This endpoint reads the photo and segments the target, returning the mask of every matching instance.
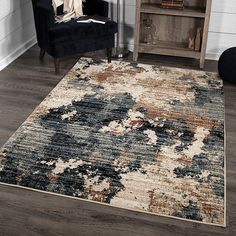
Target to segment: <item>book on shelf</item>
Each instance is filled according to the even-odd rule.
[[[184,8],[184,1],[182,0],[162,0],[161,3],[161,7],[164,8],[176,9],[180,9],[183,10]]]
[[[94,16],[83,16],[78,18],[77,21],[79,23],[95,23],[104,24],[108,22],[109,21],[111,20],[109,18],[97,15],[92,15]]]

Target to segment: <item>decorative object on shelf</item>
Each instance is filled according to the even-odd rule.
[[[188,42],[188,48],[195,51],[200,52],[201,48],[202,40],[202,28],[200,27],[197,28],[196,36],[194,37],[189,37]]]
[[[201,47],[201,37],[202,39],[201,34],[202,29],[199,27],[197,29],[196,38],[195,36],[194,50],[196,51],[200,51]]]
[[[155,28],[152,20],[148,15],[147,18],[143,19],[143,42],[149,44],[154,44],[154,40]]]
[[[71,70],[35,110],[16,132],[0,150],[0,182],[17,186],[26,187],[32,190],[59,194],[77,199],[84,199],[98,204],[102,203],[112,207],[119,207],[135,211],[141,211],[149,214],[175,218],[175,219],[220,226],[225,226],[226,193],[225,184],[226,171],[225,167],[224,140],[224,116],[223,83],[216,73],[175,68],[171,68],[113,60],[111,64],[107,64],[106,60],[86,58],[81,58]]]
[[[188,48],[194,50],[195,46],[194,47],[195,39],[194,37],[190,37],[189,40],[188,44]]]
[[[153,37],[152,35],[153,39],[153,43],[154,45],[159,43],[159,32],[158,27],[155,26],[155,24],[153,24],[153,29],[152,33]]]
[[[184,1],[182,0],[162,0],[161,5],[162,8],[174,9],[178,9],[183,10],[184,8]]]

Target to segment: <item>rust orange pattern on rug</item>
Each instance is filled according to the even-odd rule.
[[[0,182],[27,187],[104,203],[114,206],[140,211],[223,226],[225,221],[224,116],[224,110],[222,82],[215,74],[206,72],[114,61],[110,65],[102,60],[82,58],[57,86],[37,108],[2,148],[0,154]]]

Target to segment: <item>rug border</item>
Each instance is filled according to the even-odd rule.
[[[14,187],[42,193],[71,199],[75,199],[81,201],[89,202],[91,203],[103,205],[115,208],[129,210],[129,211],[138,212],[146,214],[158,216],[163,217],[167,217],[173,219],[175,219],[198,224],[208,225],[215,226],[223,228],[226,228],[227,224],[226,223],[226,206],[227,208],[226,199],[226,175],[227,177],[226,166],[226,135],[225,105],[224,107],[224,192],[224,223],[222,224],[210,223],[194,220],[187,219],[174,216],[166,215],[165,214],[149,212],[140,210],[122,207],[114,206],[109,204],[91,200],[71,196],[52,192],[23,186],[15,184],[10,184],[2,182],[0,182],[0,185],[4,186],[8,186],[14,188]],[[0,150],[12,139],[13,139],[17,132],[22,126],[28,120],[30,116],[36,112],[38,107],[41,105],[54,90],[57,86],[59,86],[62,82],[68,75],[76,66],[80,60],[93,59],[97,59],[95,58],[86,57],[82,57],[78,59],[78,60],[68,71],[55,86],[46,96],[35,108],[10,137],[0,148]],[[193,69],[180,68],[176,67],[166,66],[159,66],[161,67],[173,69],[177,69],[183,70],[203,72],[214,74],[218,76],[219,78],[219,74],[215,72],[210,72]],[[152,66],[151,64],[139,63],[137,64],[142,65],[147,65]],[[223,98],[224,106],[225,104],[225,94]],[[99,60],[106,61],[105,59],[101,59]],[[118,60],[113,60],[118,62],[120,61]],[[126,61],[122,62],[128,63],[130,63]]]
[[[227,227],[226,226],[225,221],[224,224],[208,223],[200,221],[183,218],[178,217],[169,215],[165,215],[165,214],[149,212],[140,210],[122,207],[114,206],[107,203],[99,202],[95,201],[67,195],[65,195],[57,193],[32,188],[19,185],[9,184],[1,182],[0,181],[0,186],[6,186],[14,188],[16,187],[17,188],[31,191],[36,192],[53,195],[56,196],[64,198],[72,199],[80,201],[82,201],[95,204],[99,204],[105,206],[111,207],[119,209],[128,210],[134,212],[144,213],[144,214],[157,216],[162,217],[167,217],[172,219],[185,221],[198,224],[208,225],[215,226],[223,228]]]

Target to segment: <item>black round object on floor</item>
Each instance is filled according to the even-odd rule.
[[[218,69],[220,77],[225,81],[230,81],[228,82],[236,83],[236,47],[232,47],[223,52],[221,56],[220,57],[218,64]]]

